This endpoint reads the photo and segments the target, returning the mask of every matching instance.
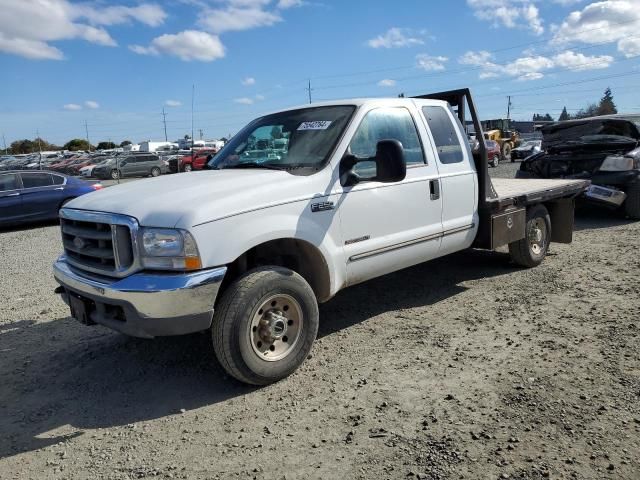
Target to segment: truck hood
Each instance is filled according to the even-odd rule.
[[[170,175],[130,182],[106,188],[96,192],[81,196],[66,204],[67,208],[122,214],[134,217],[144,226],[188,228],[203,223],[274,205],[310,197],[315,191],[313,186],[318,176],[297,176],[283,171],[269,170],[228,169],[215,171],[203,171]]]

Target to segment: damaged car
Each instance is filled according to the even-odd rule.
[[[640,219],[640,115],[610,115],[560,122],[542,127],[543,138],[541,151],[523,160],[515,177],[520,178],[544,178],[589,179],[593,183],[584,194],[584,198],[588,201],[620,209],[630,218]]]

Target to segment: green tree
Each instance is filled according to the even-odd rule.
[[[60,150],[61,147],[54,145],[41,138],[36,138],[32,140],[27,139],[17,140],[11,143],[10,148],[12,154],[21,154],[36,153],[40,151],[51,151]]]
[[[598,114],[598,107],[599,106],[594,103],[587,106],[587,107],[580,110],[575,114],[574,118],[578,119],[591,117],[599,115]]]
[[[533,119],[534,123],[536,121],[553,121],[553,117],[548,113],[547,113],[544,115],[538,114],[534,114]]]
[[[558,119],[560,121],[565,121],[570,119],[571,118],[567,111],[566,106],[565,106],[562,111]]]
[[[125,147],[125,146],[133,144],[132,143],[132,142],[128,140],[125,140],[121,142],[119,146],[121,147]]]
[[[597,115],[607,115],[614,114],[618,113],[616,106],[613,100],[613,96],[610,88],[608,86],[605,91],[603,96],[600,101],[597,110]]]
[[[116,148],[116,144],[110,141],[106,142],[102,141],[104,142],[99,142],[97,146],[96,147],[97,150],[105,150],[112,149]]]
[[[84,150],[85,151],[91,150],[92,147],[87,140],[83,139],[76,138],[69,141],[63,147],[65,150],[74,151]]]

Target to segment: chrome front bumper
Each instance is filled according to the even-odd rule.
[[[77,269],[70,266],[63,255],[53,264],[54,277],[63,288],[62,295],[64,301],[70,305],[70,296],[80,299],[88,308],[87,315],[91,322],[98,323],[132,336],[151,338],[156,336],[179,335],[204,330],[210,327],[212,319],[214,303],[227,268],[221,267],[189,273],[137,273],[121,279],[107,279],[84,274]]]

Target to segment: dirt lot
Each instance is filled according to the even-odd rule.
[[[84,327],[69,318],[66,306],[54,296],[50,265],[60,250],[58,229],[48,225],[0,233],[0,478],[107,478],[257,478],[261,479],[352,478],[466,479],[513,478],[640,479],[640,224],[591,210],[579,213],[574,245],[555,245],[543,265],[530,271],[512,267],[506,254],[470,251],[405,270],[347,290],[321,308],[321,328],[311,359],[289,379],[265,388],[248,388],[226,377],[217,364],[205,334],[148,341],[128,338],[99,327]],[[513,175],[513,164],[491,169],[494,174]]]

